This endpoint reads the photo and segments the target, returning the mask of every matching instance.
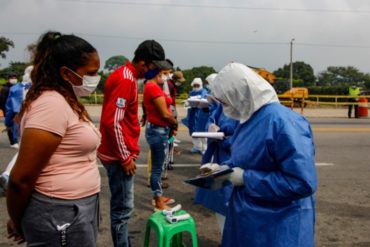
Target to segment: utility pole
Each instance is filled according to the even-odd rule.
[[[292,89],[293,85],[293,64],[292,60],[293,54],[293,42],[295,39],[293,38],[290,43],[290,89]]]

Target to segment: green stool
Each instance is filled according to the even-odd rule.
[[[198,247],[195,224],[193,218],[191,217],[188,219],[174,223],[170,223],[166,220],[166,216],[163,215],[162,212],[154,212],[149,218],[146,225],[144,247],[149,247],[149,242],[151,227],[156,233],[158,243],[158,247],[182,247],[186,245],[182,241],[182,232],[186,231],[190,233],[192,238],[192,247]],[[183,210],[179,210],[175,215],[182,215],[188,213]]]

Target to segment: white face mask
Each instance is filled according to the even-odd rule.
[[[163,74],[161,77],[161,79],[163,83],[168,80],[168,76]]]
[[[161,75],[157,77],[158,84],[162,84],[160,85],[164,84],[165,81],[167,81],[167,76],[165,75]]]
[[[231,105],[222,104],[223,108],[223,110],[224,114],[230,118],[237,120],[240,120],[240,113],[234,109]]]
[[[177,82],[174,84],[178,87],[181,86],[181,82]]]
[[[9,83],[13,85],[17,83],[17,79],[13,78],[15,79],[9,79]]]
[[[82,85],[77,86],[73,84],[70,81],[70,83],[72,86],[74,92],[77,97],[89,96],[96,88],[99,83],[101,76],[100,75],[92,76],[85,75],[82,77],[78,74],[72,70],[69,70],[72,72],[80,78],[82,79]]]

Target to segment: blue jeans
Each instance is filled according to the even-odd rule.
[[[112,239],[115,247],[130,247],[128,236],[128,221],[133,211],[134,205],[134,176],[126,176],[122,167],[119,161],[115,161],[110,163],[106,163],[102,162],[107,172],[109,180],[109,185],[111,193],[110,207],[111,229]]]
[[[162,195],[161,180],[161,175],[165,159],[165,156],[168,144],[169,127],[164,127],[147,123],[145,132],[145,136],[147,141],[150,146],[151,154],[151,160],[152,164],[150,183],[152,191],[154,197],[158,197]]]

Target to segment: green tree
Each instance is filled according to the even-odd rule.
[[[305,63],[301,61],[298,61],[293,63],[293,86],[305,86],[305,87],[309,86],[314,85],[316,79],[314,73],[313,69],[310,65]],[[287,80],[289,80],[290,76],[290,66],[289,64],[285,64],[282,68],[280,68],[273,72],[273,73],[276,77],[281,78]],[[295,85],[294,81],[303,81],[303,85]]]
[[[102,93],[104,90],[105,83],[107,79],[110,74],[111,73],[105,73],[102,71],[101,71],[98,73],[101,77],[101,79],[98,85],[97,84],[96,92],[98,93]]]
[[[15,48],[14,47],[14,42],[9,39],[5,37],[0,37],[0,54],[1,58],[6,58],[6,54],[5,53],[10,50],[8,49],[11,47]]]
[[[187,93],[192,90],[191,83],[195,77],[199,77],[201,78],[203,82],[203,86],[205,86],[206,82],[205,83],[205,78],[209,75],[213,73],[216,73],[216,70],[212,67],[205,66],[202,66],[198,67],[194,67],[191,69],[184,70],[182,71],[185,79],[186,79],[186,81],[182,83],[182,85],[178,88],[178,92],[179,94],[183,93]]]
[[[364,75],[364,85],[366,89],[370,89],[370,74],[368,73]]]
[[[105,63],[104,69],[105,69],[111,72],[112,71],[121,66],[125,64],[128,60],[125,56],[119,55],[115,56],[113,56],[108,59]]]
[[[356,68],[352,66],[342,67],[334,66],[330,66],[324,71],[318,74],[318,85],[324,86],[339,85],[344,84],[346,85],[355,83],[359,85],[360,86],[364,84],[369,86],[370,80],[370,75],[361,72]]]
[[[9,66],[10,67],[5,68],[1,70],[0,71],[0,77],[2,78],[6,78],[9,73],[12,72],[17,74],[18,81],[19,80],[21,80],[24,73],[25,68],[29,65],[29,63],[19,62],[11,62]]]

